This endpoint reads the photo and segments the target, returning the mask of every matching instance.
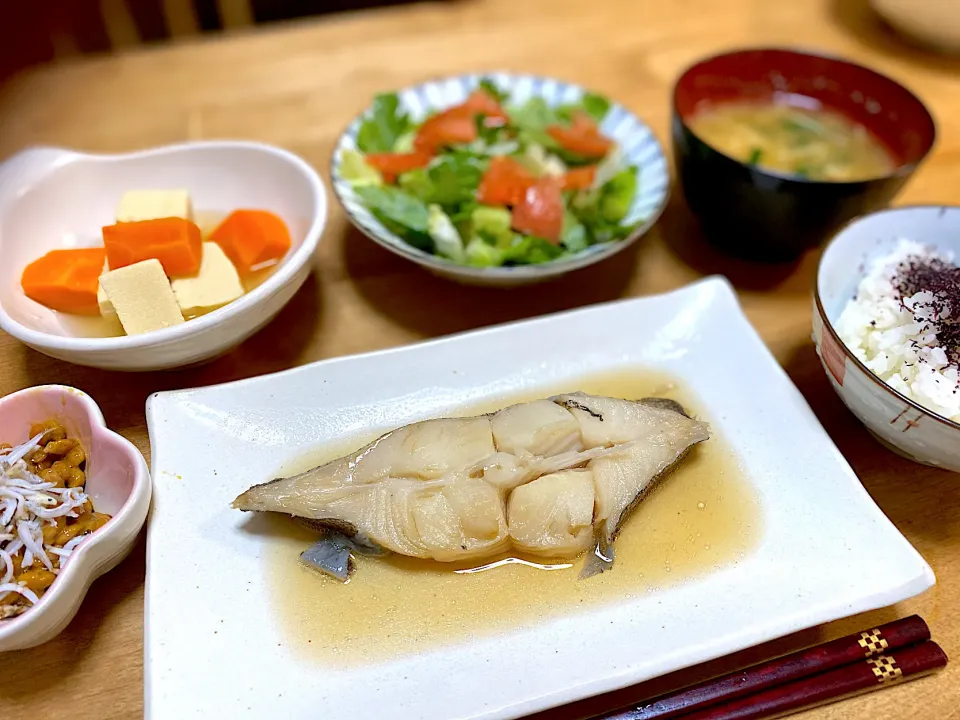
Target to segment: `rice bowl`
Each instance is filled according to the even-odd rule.
[[[855,296],[848,301],[836,324],[838,334],[849,349],[867,368],[896,391],[939,415],[954,421],[960,421],[960,374],[957,363],[960,350],[953,335],[960,326],[954,319],[959,315],[958,275],[960,271],[954,263],[952,253],[941,253],[910,239],[900,239],[894,251],[875,259],[859,285]]]
[[[915,251],[917,244],[926,250],[927,256],[951,257],[960,250],[960,207],[931,205],[890,208],[861,217],[845,226],[826,247],[819,262],[812,311],[812,335],[826,378],[844,404],[883,446],[915,462],[960,473],[960,423],[930,408],[918,399],[926,384],[919,370],[911,375],[913,362],[904,349],[904,344],[936,364],[931,343],[925,349],[911,345],[906,320],[899,313],[885,320],[887,327],[870,315],[869,297],[887,296],[885,306],[889,312],[889,288],[881,284],[860,291],[865,280],[909,249]],[[849,330],[841,337],[841,316],[847,312],[842,324],[854,325],[856,316],[869,329]],[[960,326],[952,326],[938,341],[947,343]],[[907,299],[917,293],[912,287],[903,287]],[[911,394],[892,386],[902,380]],[[888,365],[881,367],[880,352],[886,353]],[[900,377],[888,382],[881,375]],[[916,244],[902,246],[905,239]],[[947,412],[949,401],[941,408]],[[866,366],[871,360],[875,369]],[[899,372],[906,369],[906,377]]]

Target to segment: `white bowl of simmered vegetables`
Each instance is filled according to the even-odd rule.
[[[58,148],[31,148],[0,165],[0,327],[29,346],[52,357],[103,369],[137,371],[168,369],[207,361],[232,349],[270,321],[292,297],[312,270],[311,260],[327,217],[324,187],[315,170],[297,156],[276,147],[250,142],[202,141],[162,147],[121,155],[89,155]]]
[[[67,626],[77,612],[93,580],[115,567],[129,553],[145,520],[151,498],[151,482],[145,460],[135,446],[106,427],[102,413],[91,398],[77,389],[56,384],[22,390],[0,399],[0,633],[0,652],[29,648],[53,638]]]
[[[372,106],[347,128],[334,150],[331,172],[335,191],[355,227],[381,245],[436,274],[468,284],[507,286],[546,280],[609,257],[639,238],[654,224],[667,203],[670,178],[663,150],[648,126],[627,109],[583,88],[554,79],[498,72],[457,76],[375,96]]]

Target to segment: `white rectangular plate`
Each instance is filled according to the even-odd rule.
[[[277,374],[214,387],[156,394],[147,402],[155,487],[148,542],[145,658],[146,716],[152,720],[223,717],[234,718],[444,720],[512,718],[632,684],[827,621],[898,602],[932,586],[932,570],[874,504],[807,405],[746,320],[731,288],[723,279],[709,279],[666,295],[617,302],[378,353],[330,360]],[[238,530],[245,518],[228,504],[240,492],[320,443],[448,413],[467,404],[630,365],[661,369],[684,381],[720,428],[756,487],[764,530],[757,548],[733,566],[689,582],[512,631],[360,667],[323,667],[305,660],[284,642],[262,573],[254,571],[264,540]]]

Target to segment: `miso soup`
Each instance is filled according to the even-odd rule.
[[[725,155],[776,172],[822,181],[849,182],[882,177],[893,171],[896,165],[888,150],[863,126],[838,113],[823,109],[814,110],[783,104],[751,102],[738,102],[719,105],[700,112],[691,121],[690,128],[703,141]]]

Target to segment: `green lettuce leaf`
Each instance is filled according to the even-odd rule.
[[[627,237],[639,223],[624,226],[623,221],[632,206],[637,189],[636,168],[628,167],[612,176],[608,181],[598,188],[580,191],[573,196],[569,208],[571,212],[584,227],[592,243],[602,243]]]
[[[511,229],[511,213],[505,208],[479,205],[472,211],[470,219],[473,234],[491,245],[503,248],[509,246],[513,240],[514,235]]]
[[[430,201],[448,208],[473,199],[486,169],[486,162],[477,158],[466,155],[453,153],[442,157],[428,168],[427,173],[433,187]]]
[[[396,140],[394,141],[390,151],[396,153],[412,153],[415,149],[416,129],[409,129],[398,136]]]
[[[429,252],[433,252],[434,244],[429,233],[429,213],[427,205],[420,199],[398,188],[391,186],[365,186],[356,188],[356,193],[375,216],[390,230],[414,246]]]
[[[508,112],[512,124],[517,130],[522,143],[527,144],[537,144],[548,150],[554,151],[558,148],[558,144],[546,131],[547,127],[558,122],[556,114],[543,98],[533,97],[518,107],[514,108]]]
[[[389,152],[393,150],[394,145],[401,136],[411,128],[411,121],[407,114],[400,109],[399,96],[394,93],[376,95],[374,99],[371,113],[362,123],[358,132],[357,143],[360,150],[366,153]]]
[[[362,154],[354,150],[344,150],[341,156],[340,175],[354,187],[358,187],[370,185],[383,185],[383,179],[380,172],[366,163]]]
[[[503,251],[489,244],[479,237],[475,237],[466,245],[465,255],[468,264],[479,267],[491,267],[503,265]]]
[[[426,168],[419,168],[400,174],[397,179],[397,184],[401,189],[425,203],[431,202],[433,189],[433,185]]]
[[[611,103],[608,99],[601,95],[590,93],[586,93],[581,100],[581,106],[598,124],[602,122],[609,111]]]
[[[565,212],[564,221],[561,237],[561,243],[566,249],[572,253],[578,252],[588,247],[590,243],[586,228],[568,208]]]
[[[400,174],[397,181],[400,188],[426,204],[437,204],[455,215],[459,215],[459,206],[473,201],[487,164],[486,160],[463,153],[451,153],[434,160],[428,168],[420,168]]]
[[[629,167],[615,175],[601,187],[600,208],[600,214],[606,222],[618,223],[626,217],[632,204],[637,191],[637,177],[635,168]]]
[[[520,265],[525,264],[537,264],[557,259],[565,254],[563,248],[552,244],[545,239],[533,236],[518,236],[515,244],[503,251],[504,263]]]
[[[439,205],[431,204],[428,209],[428,233],[433,241],[437,254],[459,263],[463,263],[466,259],[463,242],[459,233],[451,220]]]
[[[508,94],[499,88],[493,80],[489,78],[481,78],[478,84],[478,87],[484,90],[502,104],[509,98]]]

